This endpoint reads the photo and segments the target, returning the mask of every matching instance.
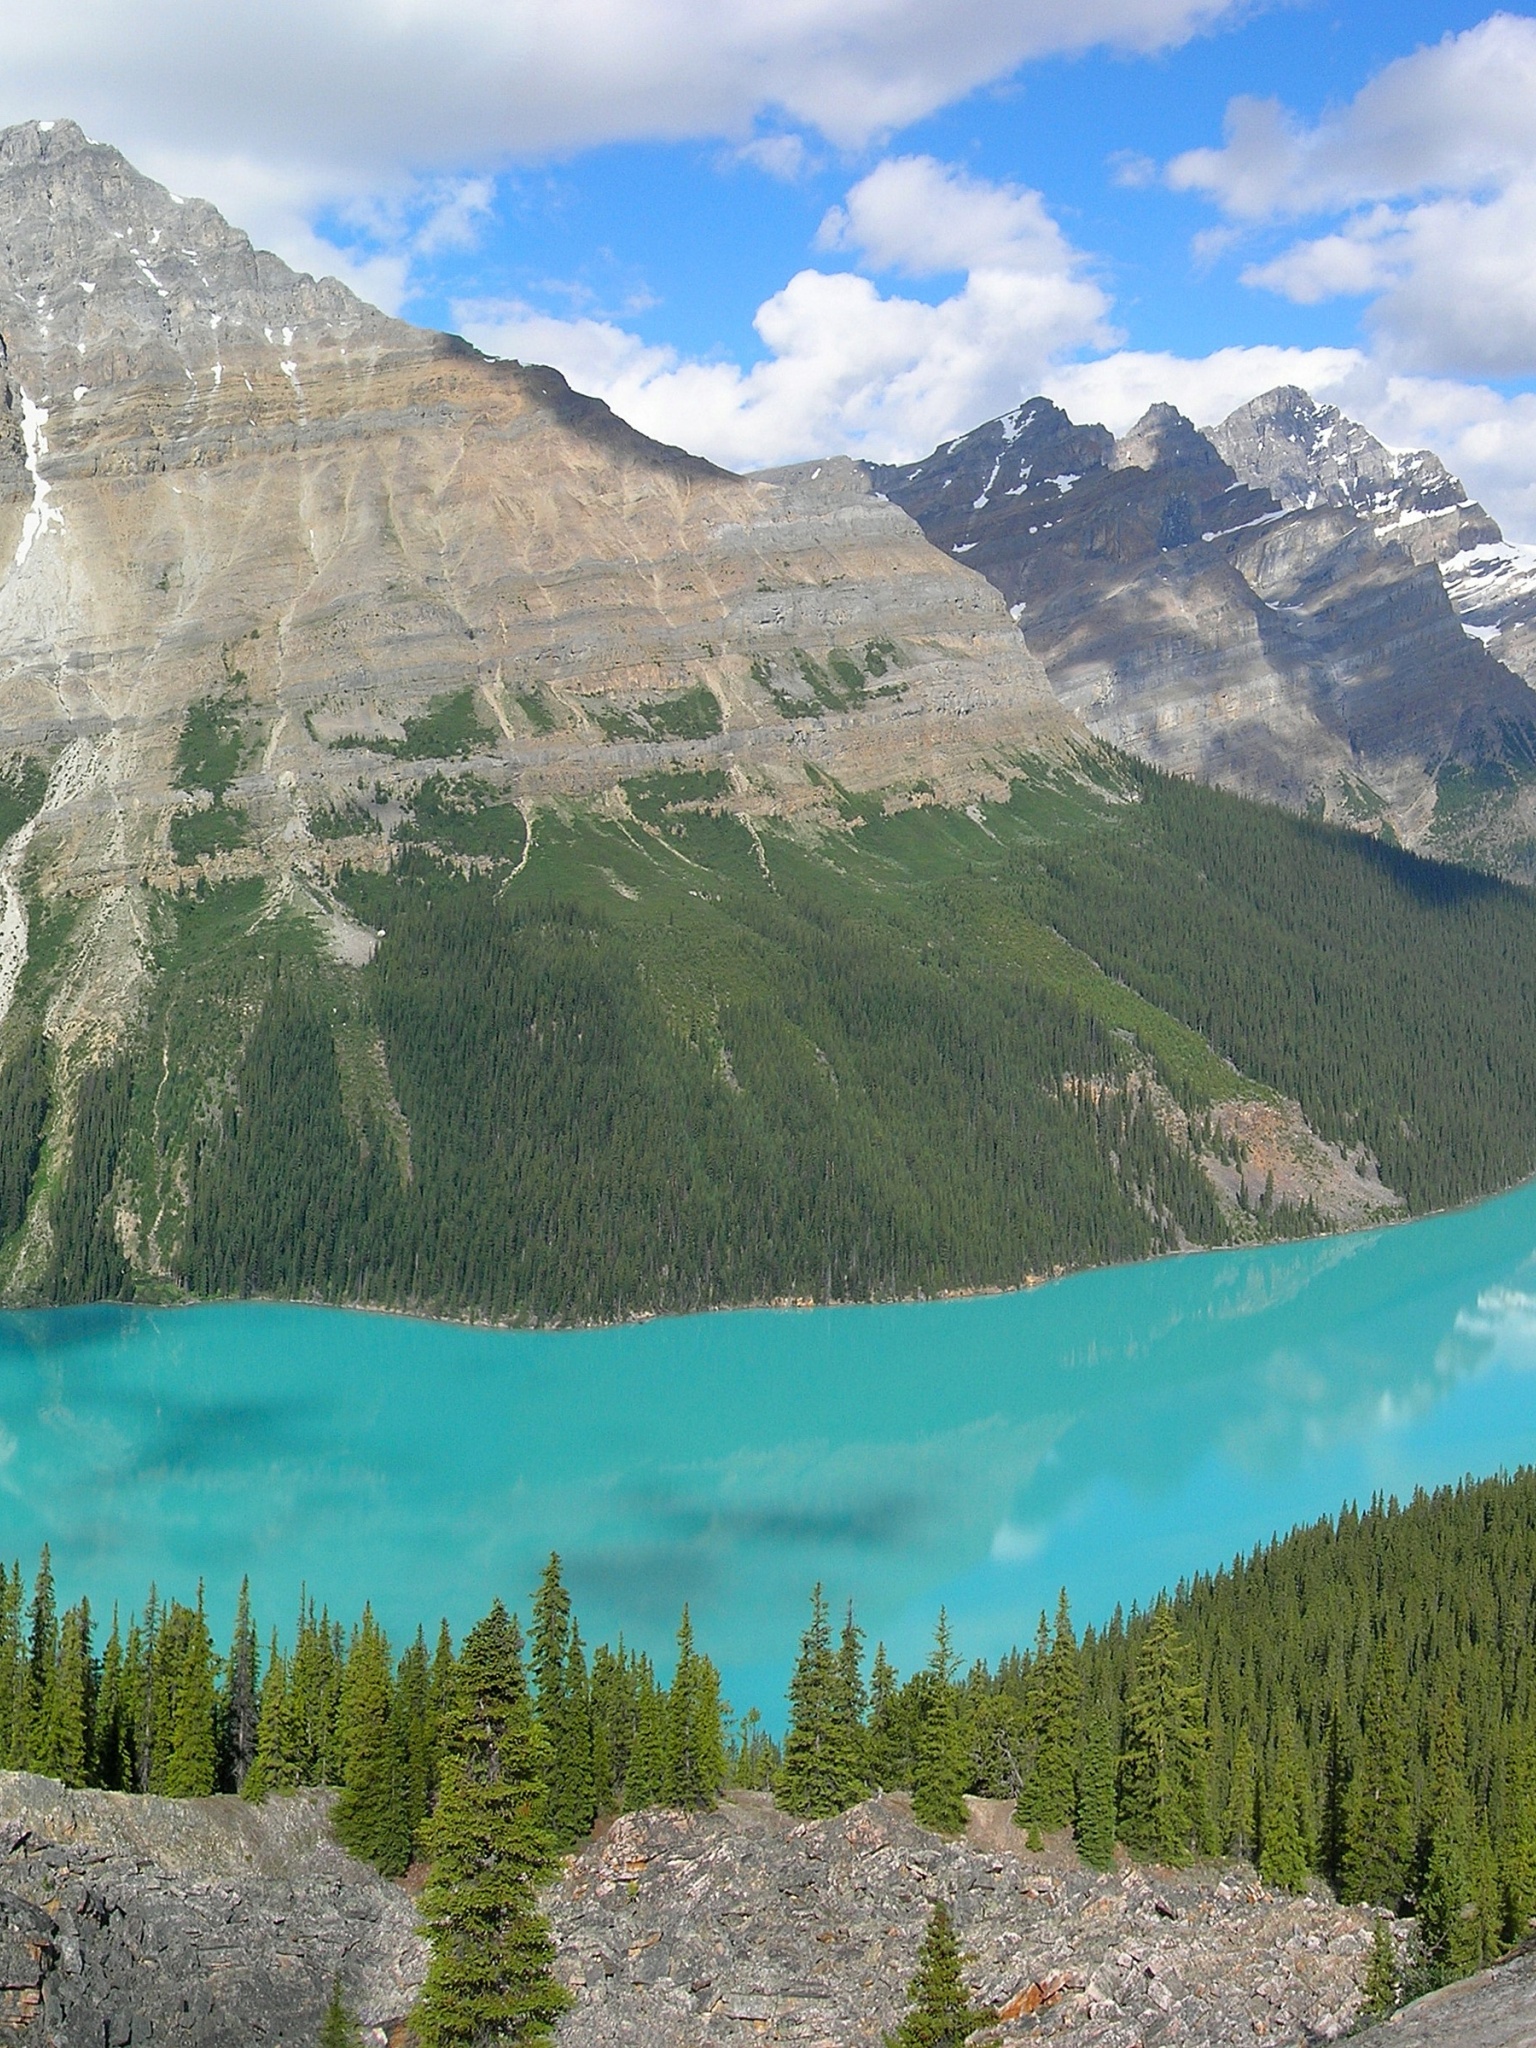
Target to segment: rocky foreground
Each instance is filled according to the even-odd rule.
[[[970,1839],[950,1844],[917,1827],[898,1800],[874,1801],[832,1821],[795,1825],[763,1802],[738,1799],[715,1816],[629,1815],[575,1863],[550,1902],[564,1977],[580,2001],[560,2032],[563,2048],[679,2048],[746,2041],[872,2048],[898,2020],[931,1904],[948,1901],[969,1957],[972,1988],[1001,2013],[998,2044],[1062,2037],[1109,2047],[1336,2040],[1356,2022],[1371,1941],[1371,1914],[1318,1897],[1269,1892],[1244,1868],[1196,1872],[1128,1867],[1103,1875],[1076,1869],[1072,1859],[1008,1848],[1007,1807],[977,1801]]]
[[[1127,1866],[1105,1876],[1080,1870],[1068,1851],[1027,1852],[1000,1803],[975,1801],[968,1839],[951,1844],[915,1826],[900,1800],[874,1801],[832,1821],[797,1825],[752,1795],[737,1795],[713,1816],[628,1815],[568,1866],[545,1898],[574,2005],[559,2029],[559,2048],[689,2048],[746,2042],[824,2048],[874,2048],[897,2019],[931,1904],[947,1900],[962,1934],[974,1990],[1001,2012],[987,2048],[1060,2039],[1105,2048],[1218,2048],[1230,2043],[1306,2044],[1337,2039],[1357,2025],[1371,1936],[1368,1911],[1268,1891],[1241,1865],[1185,1873]],[[305,1792],[252,1808],[233,1798],[186,1801],[69,1791],[42,1778],[0,1773],[0,2037],[28,2048],[313,2048],[334,1976],[376,2047],[409,2048],[407,2019],[427,1962],[410,1895],[343,1853],[327,1834],[330,1794]],[[1536,2039],[1536,1953],[1410,2007],[1377,2036],[1384,2048],[1529,2048]]]

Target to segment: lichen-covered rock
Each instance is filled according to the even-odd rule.
[[[1062,2038],[1112,2048],[1333,2040],[1347,2032],[1358,2014],[1371,1937],[1368,1911],[1269,1891],[1244,1867],[1182,1872],[1127,1866],[1104,1876],[1075,1868],[1071,1859],[982,1846],[1010,1835],[999,1813],[980,1810],[968,1841],[948,1843],[915,1826],[899,1801],[875,1801],[832,1821],[795,1825],[761,1802],[737,1799],[715,1816],[630,1815],[574,1863],[547,1900],[559,1947],[559,1971],[578,2001],[560,2029],[561,2048],[679,2048],[747,2041],[872,2048],[899,2017],[931,1904],[947,1901],[961,1935],[971,1987],[1001,2013],[998,2044]]]
[[[66,1789],[48,1779],[0,1773],[0,2032],[19,2043],[59,2048],[247,2048],[256,2043],[310,2048],[334,1980],[379,2043],[410,2009],[424,1973],[426,1953],[409,1896],[340,1849],[328,1833],[330,1794],[301,1793],[253,1807],[231,1798],[178,1801]]]

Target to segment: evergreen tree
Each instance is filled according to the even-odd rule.
[[[1090,1714],[1084,1724],[1075,1824],[1075,1842],[1080,1859],[1091,1868],[1107,1870],[1113,1867],[1116,1826],[1115,1795],[1115,1754],[1108,1723],[1102,1714]]]
[[[888,1661],[883,1643],[877,1643],[870,1674],[868,1727],[865,1748],[869,1781],[880,1791],[910,1783],[910,1746],[906,1740],[897,1675]]]
[[[1168,1601],[1158,1600],[1139,1643],[1126,1702],[1119,1769],[1118,1808],[1122,1837],[1129,1847],[1173,1863],[1188,1861],[1198,1824],[1205,1749],[1201,1694],[1185,1677],[1187,1652]]]
[[[857,1623],[853,1603],[849,1601],[838,1648],[833,1718],[845,1737],[852,1778],[857,1784],[860,1799],[868,1792],[866,1757],[868,1738],[867,1719],[870,1701],[863,1674],[864,1633]]]
[[[1504,1811],[1499,1844],[1499,1869],[1504,1909],[1504,1937],[1512,1943],[1527,1938],[1536,1908],[1536,1742],[1529,1724],[1515,1733],[1506,1780]]]
[[[551,1764],[548,1823],[558,1847],[567,1850],[588,1837],[596,1820],[598,1807],[591,1692],[580,1632],[572,1621],[557,1709],[548,1730],[551,1747]]]
[[[516,1625],[498,1602],[465,1639],[442,1731],[442,1769],[437,1807],[423,1830],[432,1868],[421,1906],[432,1952],[425,1986],[412,2023],[423,2048],[468,2048],[489,2042],[532,2043],[549,2039],[553,2023],[571,2000],[550,1974],[554,1949],[536,1903],[537,1887],[554,1869],[554,1844],[540,1824],[548,1743],[532,1714]]]
[[[1308,1849],[1303,1808],[1302,1763],[1294,1731],[1285,1730],[1265,1782],[1260,1808],[1259,1873],[1264,1883],[1298,1893],[1305,1891],[1308,1878]]]
[[[897,2029],[884,2037],[885,2048],[963,2048],[968,2036],[996,2020],[994,2009],[972,2006],[962,1973],[959,1945],[947,1907],[940,1901],[934,1909],[919,1952],[917,1970],[908,1988],[909,2010]]]
[[[1070,1824],[1075,1803],[1075,1776],[1081,1739],[1081,1680],[1077,1647],[1065,1587],[1060,1591],[1053,1636],[1048,1638],[1042,1614],[1035,1665],[1036,1741],[1033,1767],[1020,1789],[1014,1815],[1017,1824],[1057,1830]]]
[[[552,1730],[559,1716],[572,1620],[571,1602],[562,1580],[559,1554],[552,1551],[533,1601],[533,1626],[530,1645],[530,1672],[537,1715],[547,1734]]]
[[[339,1977],[333,1983],[331,1996],[323,2020],[317,2048],[362,2048],[362,2035],[357,2020],[343,2000]]]
[[[1399,1999],[1400,1982],[1390,1920],[1384,1917],[1377,1917],[1373,1926],[1371,1955],[1363,1991],[1363,2012],[1367,2017],[1378,2020],[1386,2018],[1395,2010]]]
[[[1367,1902],[1395,1908],[1402,1898],[1408,1880],[1413,1838],[1408,1769],[1409,1718],[1401,1659],[1394,1643],[1382,1639],[1374,1645],[1367,1664],[1362,1709],[1362,1735],[1344,1802],[1343,1841],[1339,1872],[1341,1897],[1348,1902]]]
[[[101,1662],[94,1733],[94,1755],[90,1782],[108,1790],[130,1791],[133,1781],[131,1741],[132,1707],[125,1671],[125,1661],[117,1611],[114,1607],[111,1632]]]
[[[421,1824],[430,1811],[435,1792],[435,1758],[437,1731],[431,1707],[431,1669],[423,1630],[418,1626],[415,1638],[399,1662],[390,1717],[397,1739],[401,1780],[401,1797],[409,1842],[413,1849]]]
[[[179,1632],[179,1655],[175,1668],[170,1711],[166,1718],[170,1736],[162,1789],[170,1797],[200,1797],[212,1794],[217,1786],[216,1702],[214,1652],[203,1609],[203,1593],[200,1585],[196,1610],[179,1610],[185,1618]]]
[[[666,1784],[666,1698],[656,1684],[649,1658],[642,1655],[637,1660],[634,1672],[634,1725],[623,1785],[623,1802],[625,1811],[636,1811],[662,1803]]]
[[[29,1706],[28,1664],[21,1623],[22,1605],[22,1578],[19,1560],[9,1573],[0,1564],[0,1759],[6,1768],[21,1769],[26,1767]]]
[[[1228,1796],[1222,1824],[1223,1847],[1228,1855],[1247,1859],[1253,1859],[1257,1841],[1256,1820],[1257,1802],[1256,1762],[1248,1729],[1245,1723],[1240,1729],[1234,1746],[1229,1776]]]
[[[240,1790],[248,1801],[261,1802],[271,1793],[292,1790],[298,1781],[288,1744],[289,1716],[287,1689],[287,1668],[274,1628],[269,1649],[267,1667],[261,1689],[255,1757]]]
[[[712,1810],[726,1776],[718,1677],[710,1661],[695,1652],[689,1611],[685,1605],[679,1629],[676,1667],[664,1708],[663,1799],[668,1806]]]
[[[221,1717],[221,1781],[224,1790],[239,1791],[255,1757],[259,1709],[258,1690],[259,1651],[255,1626],[251,1614],[248,1576],[241,1583],[228,1662]]]
[[[55,1674],[46,1696],[47,1721],[41,1733],[37,1769],[71,1786],[85,1785],[92,1748],[93,1686],[89,1606],[83,1601],[65,1614],[59,1630],[59,1654]]]
[[[1465,1775],[1465,1725],[1455,1694],[1446,1696],[1436,1726],[1430,1756],[1430,1796],[1425,1857],[1417,1901],[1419,1933],[1438,1980],[1447,1981],[1473,1972],[1496,1946],[1493,1902],[1486,1896],[1488,1855],[1481,1837]]]
[[[53,1690],[58,1654],[58,1632],[56,1602],[49,1545],[42,1548],[29,1614],[29,1642],[27,1696],[27,1760],[32,1767],[41,1768],[48,1754]]]
[[[789,1689],[790,1717],[774,1799],[781,1809],[802,1818],[822,1818],[841,1812],[862,1798],[864,1787],[860,1767],[861,1731],[852,1723],[847,1678],[832,1647],[827,1605],[819,1582],[811,1594],[811,1621],[802,1638]]]
[[[344,1846],[388,1877],[400,1876],[409,1864],[412,1844],[409,1811],[400,1776],[400,1746],[393,1720],[394,1691],[390,1648],[368,1605],[365,1609],[345,1663],[340,1694],[340,1739],[344,1760],[341,1789],[333,1813],[333,1831]]]
[[[968,1816],[964,1795],[969,1773],[953,1680],[955,1665],[946,1614],[941,1610],[928,1670],[923,1674],[922,1706],[913,1773],[912,1812],[919,1823],[940,1833],[962,1832]]]

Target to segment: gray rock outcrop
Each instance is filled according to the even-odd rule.
[[[329,1793],[300,1793],[252,1807],[234,1798],[181,1801],[66,1789],[49,1780],[0,1772],[0,2029],[7,2038],[44,2048],[250,2048],[257,2043],[312,2048],[334,1981],[378,2042],[408,2013],[424,1975],[426,1952],[407,1893],[340,1850],[328,1832]]]
[[[929,1910],[942,1898],[955,1916],[974,1992],[999,2010],[998,2046],[1059,2037],[1114,2048],[1335,2040],[1356,2018],[1371,1939],[1368,1911],[1268,1891],[1245,1869],[1188,1873],[1126,1867],[1101,1877],[1061,1860],[983,1844],[988,1834],[1019,1841],[996,1802],[974,1802],[978,1823],[968,1841],[948,1843],[915,1826],[897,1801],[875,1801],[831,1821],[796,1825],[763,1803],[739,1800],[713,1816],[648,1813],[620,1820],[605,1840],[576,1859],[548,1902],[560,1952],[559,1969],[579,2002],[560,2026],[560,2048],[697,2048],[716,2043],[816,2043],[818,2048],[874,2048],[899,2018]]]

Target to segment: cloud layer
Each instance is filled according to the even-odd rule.
[[[1171,186],[1209,196],[1233,224],[1246,225],[1331,218],[1325,232],[1300,237],[1271,259],[1248,266],[1244,280],[1305,304],[1356,294],[1370,299],[1369,322],[1382,355],[1400,370],[1500,377],[1530,375],[1536,365],[1536,146],[1536,20],[1498,13],[1476,27],[1387,65],[1351,102],[1307,128],[1275,101],[1240,98],[1228,108],[1224,146],[1188,151],[1167,167]]]

